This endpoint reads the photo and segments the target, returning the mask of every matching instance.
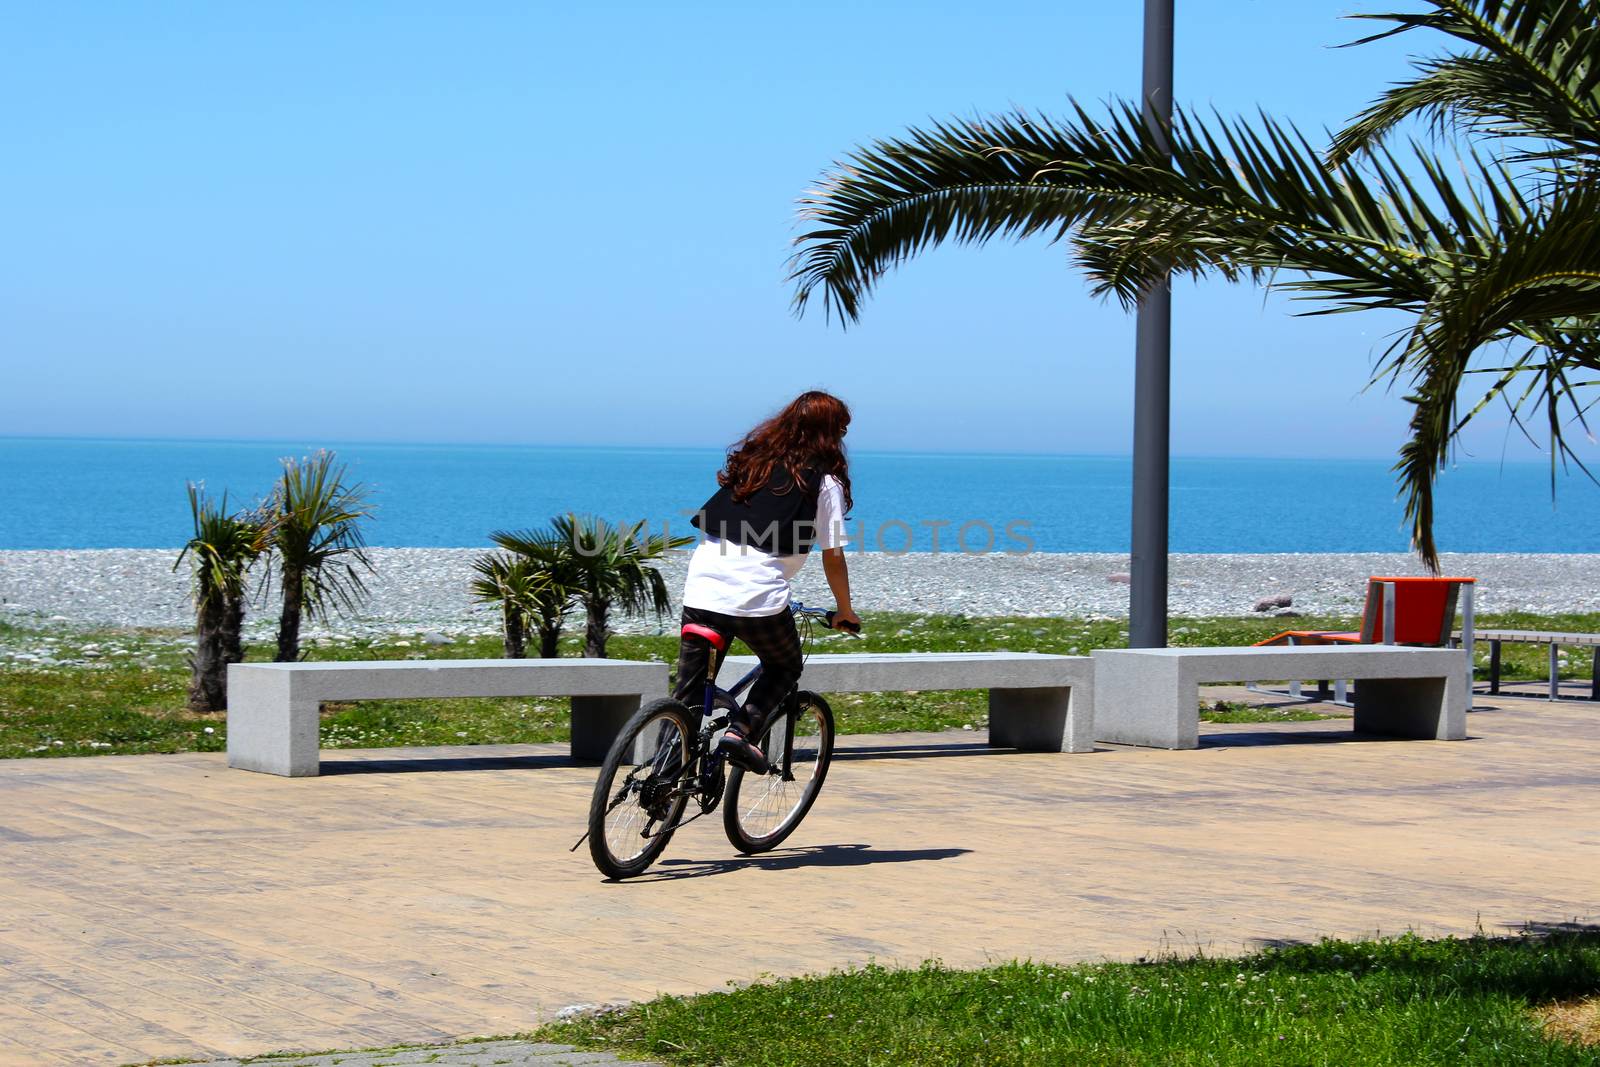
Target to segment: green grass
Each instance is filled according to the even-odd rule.
[[[188,640],[181,632],[157,630],[85,631],[57,628],[34,630],[0,622],[0,758],[220,750],[226,742],[223,715],[197,716],[185,711]],[[326,748],[516,743],[566,740],[569,708],[565,699],[461,699],[369,702],[326,707],[322,743]],[[919,651],[1003,649],[1086,654],[1093,649],[1126,645],[1125,623],[1115,620],[1005,618],[877,613],[865,617],[866,637],[859,641],[837,634],[821,634],[814,651]],[[866,733],[986,728],[986,703],[982,691],[840,694],[830,698],[843,733]],[[308,645],[309,658],[321,660],[496,657],[501,653],[498,638],[483,636],[436,647],[424,645],[414,633],[377,639],[323,640]],[[1174,619],[1170,639],[1177,645],[1248,644],[1279,631],[1285,619],[1226,618]],[[1480,626],[1600,632],[1600,614],[1541,616],[1518,614],[1481,617]],[[675,660],[677,638],[670,634],[613,638],[610,653],[619,658]],[[1543,648],[1507,645],[1504,657],[1506,677],[1539,678],[1546,669]],[[1231,706],[1205,715],[1217,722],[1288,721],[1306,712],[1245,710]],[[1350,628],[1355,620],[1341,617],[1304,617],[1288,620],[1297,628]],[[1587,678],[1587,657],[1578,655],[1564,674]],[[270,658],[271,647],[261,643],[248,651],[252,662]],[[17,657],[44,651],[58,663],[30,663]],[[577,635],[564,641],[562,655],[577,655]]]
[[[544,1027],[536,1037],[673,1063],[811,1067],[890,1064],[1275,1065],[1591,1065],[1600,1063],[1600,1051],[1546,1036],[1534,1014],[1536,1006],[1600,993],[1600,934],[1592,931],[1546,938],[1423,940],[1412,936],[1359,943],[1328,941],[1235,959],[1171,959],[1148,963],[1064,967],[1016,962],[979,970],[955,970],[931,963],[915,969],[866,968],[756,985],[686,998],[665,997],[612,1014]]]
[[[1299,706],[1277,707],[1253,705],[1234,701],[1201,701],[1200,716],[1202,721],[1225,724],[1246,724],[1280,722],[1320,721],[1341,716],[1311,710]]]
[[[1543,1022],[1550,1006],[1591,1003],[1600,991],[1600,928],[1580,927],[1541,936],[1426,940],[1413,935],[1358,942],[1332,941],[1282,947],[1241,958],[1169,957],[1149,961],[1055,966],[1028,961],[961,971],[930,962],[916,968],[864,967],[822,975],[757,983],[690,997],[663,997],[616,1011],[548,1025],[530,1034],[478,1039],[546,1041],[674,1064],[731,1067],[887,1067],[900,1064],[1069,1065],[1088,1067],[1241,1067],[1252,1065],[1308,1067],[1524,1067],[1593,1067],[1600,1064],[1600,1032],[1590,1027],[1580,1037]],[[294,1062],[312,1053],[252,1057],[249,1062]],[[385,1052],[419,1051],[424,1046],[391,1046]]]

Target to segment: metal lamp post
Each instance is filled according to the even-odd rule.
[[[1136,346],[1130,606],[1130,647],[1165,647],[1167,639],[1168,543],[1170,431],[1170,352],[1171,300],[1170,279],[1166,276],[1142,295],[1137,315]],[[1146,123],[1161,130],[1171,124],[1174,38],[1174,0],[1144,0],[1143,111]]]

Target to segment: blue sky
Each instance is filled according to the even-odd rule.
[[[939,249],[889,277],[856,329],[791,316],[782,268],[795,230],[794,201],[824,167],[855,144],[926,119],[1137,93],[1140,6],[1015,2],[996,15],[970,3],[566,4],[75,4],[14,7],[0,79],[0,124],[8,150],[0,188],[9,215],[0,267],[0,434],[720,445],[798,388],[830,387],[856,406],[852,445],[878,449],[1125,453],[1131,436],[1132,317],[1090,298],[1059,249],[1041,244]],[[1397,322],[1360,314],[1301,320],[1254,288],[1181,285],[1175,297],[1174,451],[1194,455],[1392,455],[1406,412],[1396,398],[1362,391],[1374,351]],[[1178,0],[1177,98],[1231,112],[1263,106],[1312,130],[1337,124],[1404,70],[1400,47],[1330,48],[1362,31],[1338,15],[1389,6],[1318,0]],[[1470,441],[1477,454],[1498,458],[1504,433],[1488,425]]]

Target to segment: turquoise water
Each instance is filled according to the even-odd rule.
[[[371,544],[383,546],[480,546],[491,530],[538,525],[557,513],[574,510],[691,532],[681,511],[698,507],[712,491],[721,453],[705,450],[364,444],[331,444],[369,486],[376,513],[366,529]],[[857,520],[870,548],[930,550],[937,522],[941,550],[954,549],[957,529],[965,524],[968,548],[982,549],[992,529],[997,550],[1021,548],[1024,537],[1041,551],[1127,551],[1131,468],[1127,457],[862,453],[851,457]],[[173,547],[186,539],[189,521],[184,482],[193,479],[244,503],[268,491],[283,456],[306,454],[314,446],[285,442],[148,441],[0,438],[0,548]],[[1392,475],[1385,460],[1177,459],[1172,463],[1171,544],[1174,552],[1403,551],[1407,545]],[[1600,552],[1600,489],[1582,478],[1563,478],[1553,507],[1547,465],[1476,463],[1447,472],[1442,481],[1437,534],[1444,551]]]

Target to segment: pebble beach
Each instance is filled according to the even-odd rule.
[[[957,553],[851,553],[849,566],[857,610],[988,616],[1055,616],[1102,619],[1126,617],[1128,557],[1110,553],[961,554]],[[26,626],[185,628],[192,623],[187,566],[174,572],[176,549],[0,550],[0,620]],[[1183,554],[1170,559],[1170,612],[1175,616],[1250,615],[1258,600],[1289,596],[1292,606],[1277,613],[1358,613],[1368,575],[1425,573],[1413,556],[1395,553],[1323,554]],[[498,621],[494,609],[474,602],[468,591],[471,563],[482,549],[370,549],[374,570],[368,581],[371,597],[358,613],[311,625],[307,636],[435,632],[448,635],[494,632]],[[1600,611],[1600,554],[1472,554],[1445,555],[1444,572],[1477,577],[1479,612],[1522,610],[1541,613]],[[663,618],[613,619],[619,632],[652,632],[673,624],[688,554],[676,552],[660,566],[674,599],[673,613]],[[832,605],[819,565],[811,565],[795,581],[796,597],[806,603]],[[276,611],[261,604],[246,625],[252,636],[270,632]]]

